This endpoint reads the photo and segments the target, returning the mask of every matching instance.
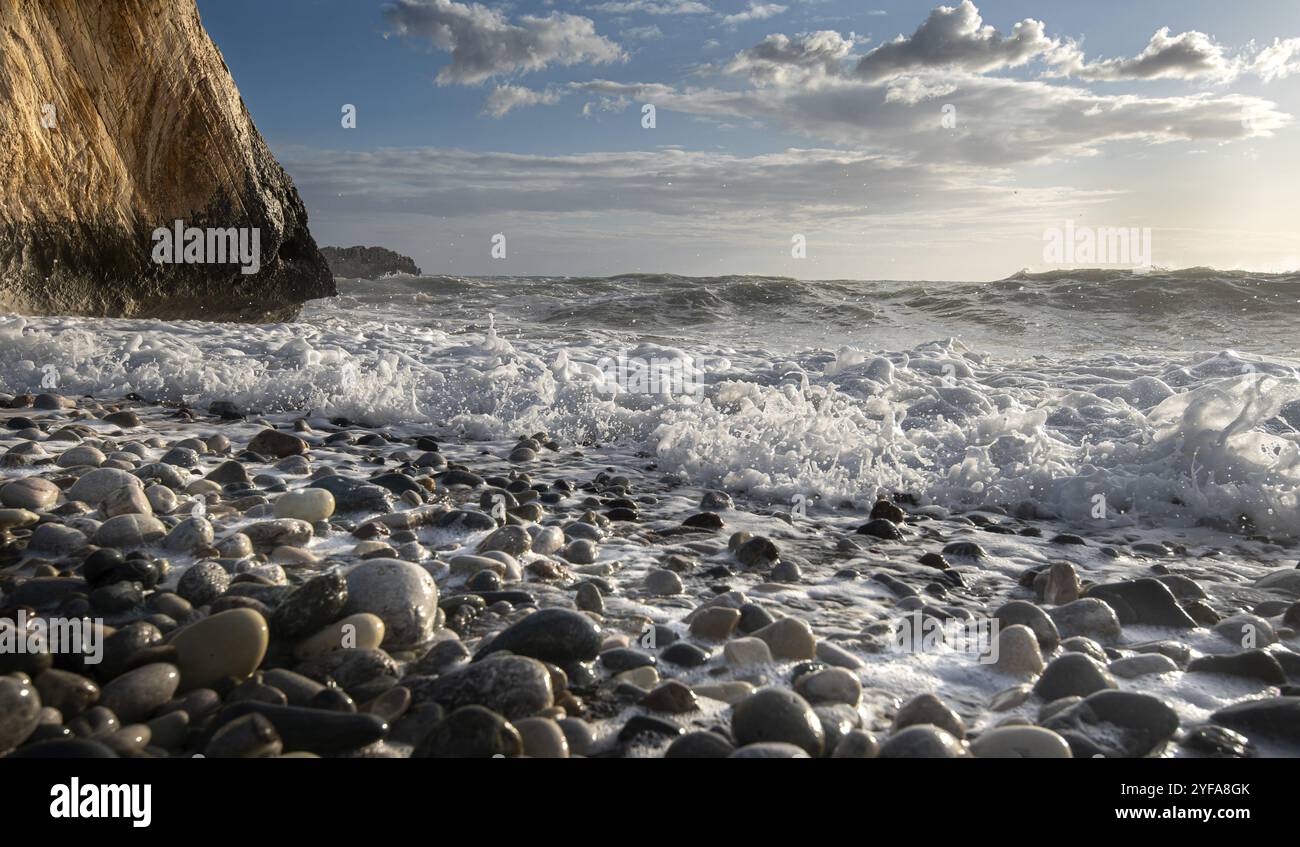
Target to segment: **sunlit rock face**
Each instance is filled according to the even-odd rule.
[[[248,113],[220,53],[203,28],[194,0],[46,0],[0,6],[0,137],[0,311],[41,314],[273,321],[293,319],[303,301],[335,294],[332,276],[309,231],[305,209],[290,178],[274,159]]]

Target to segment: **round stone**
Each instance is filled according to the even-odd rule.
[[[152,507],[142,487],[127,485],[119,488],[110,493],[100,504],[101,510],[106,517],[135,514],[142,515],[152,515]]]
[[[1033,676],[1041,672],[1045,666],[1038,638],[1030,627],[1020,624],[1016,624],[1000,629],[998,637],[998,654],[995,664],[996,669],[1003,673],[1018,676]]]
[[[1049,614],[1061,635],[1065,637],[1084,636],[1094,639],[1104,644],[1117,641],[1121,633],[1121,625],[1114,608],[1098,598],[1088,597],[1052,609]]]
[[[93,541],[97,546],[130,549],[147,545],[162,539],[167,533],[166,527],[156,518],[150,515],[136,514],[123,514],[109,519],[99,526],[94,535]]]
[[[180,683],[179,669],[171,664],[158,662],[145,665],[125,673],[106,684],[102,690],[99,705],[111,710],[123,724],[134,723],[147,719],[159,708],[173,697]]]
[[[343,575],[337,572],[329,572],[313,578],[304,583],[280,603],[269,621],[272,632],[276,637],[295,640],[319,630],[337,619],[342,613],[347,601],[347,586]]]
[[[893,722],[893,731],[896,733],[906,727],[925,724],[937,727],[958,739],[964,738],[966,731],[963,719],[933,693],[924,693],[911,699],[900,708]]]
[[[265,456],[279,458],[308,453],[309,445],[303,439],[288,433],[270,429],[266,429],[256,435],[248,444],[249,451]]]
[[[704,731],[693,731],[680,736],[671,743],[665,753],[665,758],[727,758],[734,750],[734,746],[726,739],[716,732]]]
[[[0,488],[0,501],[4,506],[39,511],[51,508],[58,500],[60,489],[53,483],[38,477],[26,477],[6,484]]]
[[[304,661],[325,655],[336,650],[347,648],[378,649],[383,642],[385,634],[384,621],[377,616],[369,613],[358,613],[343,618],[322,628],[302,641],[295,647],[294,654],[299,661]]]
[[[752,537],[735,549],[735,555],[738,561],[747,568],[758,568],[770,566],[780,559],[779,550],[772,541],[764,537]]]
[[[599,589],[592,582],[584,582],[578,586],[575,596],[575,605],[579,610],[593,612],[597,614],[602,614],[604,610],[604,604],[603,597]]]
[[[413,758],[490,758],[495,756],[512,757],[523,754],[523,742],[517,729],[504,717],[483,707],[470,705],[457,709],[436,725],[414,751]]]
[[[816,639],[807,623],[797,618],[782,618],[754,632],[753,636],[767,642],[774,659],[781,660],[799,660],[814,659],[816,652]]]
[[[1038,726],[1002,726],[987,730],[971,743],[971,751],[977,758],[1072,758],[1070,746],[1058,733]]]
[[[808,702],[792,691],[778,688],[766,688],[755,693],[734,706],[732,721],[732,732],[738,743],[744,745],[765,742],[784,742],[796,745],[813,757],[821,756],[825,737],[820,721]]]
[[[214,562],[200,562],[187,569],[178,581],[176,593],[196,607],[210,604],[227,591],[232,580],[226,570]]]
[[[42,711],[42,703],[36,690],[32,684],[12,676],[0,676],[0,755],[11,750],[24,742],[36,729],[40,722]]]
[[[593,541],[579,538],[569,543],[561,553],[561,557],[574,564],[590,564],[595,562],[599,554],[598,546]]]
[[[736,609],[719,606],[700,609],[693,617],[690,624],[690,635],[706,640],[719,641],[726,640],[736,628],[741,618],[741,612]]]
[[[478,653],[478,657],[501,650],[561,665],[577,661],[588,661],[596,658],[602,643],[600,630],[588,616],[579,612],[558,608],[551,608],[534,612],[503,631]]]
[[[88,445],[77,445],[63,452],[58,458],[56,463],[59,467],[68,468],[83,466],[89,466],[97,468],[106,460],[105,454],[96,448]]]
[[[942,728],[931,725],[922,724],[910,726],[892,735],[880,748],[879,758],[964,758],[970,756],[963,743]]]
[[[860,681],[849,671],[843,668],[833,667],[801,675],[796,681],[795,690],[811,704],[841,703],[856,707],[861,700],[862,688]]]
[[[1046,668],[1035,686],[1035,693],[1045,701],[1051,701],[1070,696],[1087,696],[1100,690],[1118,687],[1114,680],[1100,663],[1083,653],[1065,653],[1052,661]]]
[[[509,525],[500,528],[491,533],[480,542],[476,549],[479,554],[491,551],[499,551],[507,553],[513,556],[519,556],[530,551],[532,546],[532,538],[522,526]]]
[[[68,500],[74,500],[97,506],[112,492],[124,486],[137,486],[143,488],[143,482],[131,473],[117,468],[98,468],[83,475],[66,491],[65,495]]]
[[[90,679],[75,673],[49,667],[36,677],[35,683],[43,706],[58,709],[63,717],[64,723],[70,722],[86,710],[98,702],[100,695],[100,687]]]
[[[241,532],[248,537],[256,549],[273,549],[280,546],[290,546],[299,547],[305,545],[312,539],[314,532],[311,524],[303,520],[287,518],[260,522],[243,528]]]
[[[36,524],[40,519],[40,515],[24,508],[2,508],[0,512],[0,530],[26,527]]]
[[[214,539],[214,532],[211,523],[203,517],[192,516],[181,521],[173,527],[162,544],[166,549],[187,554],[193,553],[198,550],[210,547]]]
[[[513,722],[522,740],[524,754],[532,758],[568,758],[570,754],[568,742],[564,733],[559,724],[551,718],[535,717],[526,717]]]
[[[682,593],[684,586],[679,575],[671,570],[661,569],[656,569],[649,572],[645,578],[644,583],[645,590],[652,595],[661,596],[669,596]]]
[[[737,749],[730,754],[727,758],[810,758],[809,754],[802,748],[792,743],[778,742],[761,742],[746,745]]]
[[[335,508],[334,496],[328,490],[317,488],[310,488],[284,493],[274,501],[275,517],[298,519],[313,524],[327,519],[333,515]]]
[[[348,614],[367,612],[375,615],[383,621],[385,629],[384,647],[391,649],[409,648],[428,640],[432,633],[438,610],[438,590],[429,572],[415,564],[393,559],[372,559],[353,568],[346,574],[348,601],[344,611]]]
[[[558,527],[541,527],[533,537],[532,546],[532,552],[542,555],[551,555],[560,551],[566,542],[562,530]]]
[[[504,715],[510,719],[531,716],[551,707],[553,700],[553,687],[550,673],[541,662],[527,657],[502,655],[475,662],[440,676],[427,687],[427,696],[450,710],[470,705],[482,706]]]
[[[1112,661],[1108,665],[1109,672],[1119,678],[1132,679],[1140,677],[1178,671],[1178,665],[1170,658],[1161,654],[1141,654]]]
[[[729,664],[741,667],[771,663],[773,659],[770,649],[765,642],[760,639],[752,637],[743,637],[730,640],[724,645],[723,654]]]
[[[184,690],[210,687],[227,677],[243,680],[253,674],[264,658],[269,642],[269,630],[266,620],[257,612],[250,609],[238,608],[221,612],[193,623],[178,631],[169,643],[175,650]]]
[[[1015,625],[1026,625],[1033,631],[1039,643],[1042,652],[1049,654],[1055,650],[1061,642],[1060,634],[1055,624],[1045,611],[1028,601],[1014,600],[1003,605],[994,614],[1001,628],[1008,628]]]
[[[865,759],[879,757],[880,745],[875,736],[868,732],[856,729],[845,733],[836,746],[832,754],[832,758],[861,758]]]

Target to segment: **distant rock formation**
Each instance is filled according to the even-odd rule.
[[[0,3],[0,200],[0,312],[259,321],[292,320],[305,300],[336,294],[332,277],[308,230],[306,212],[290,178],[277,163],[250,118],[222,56],[205,31],[194,0],[45,0]],[[175,259],[160,263],[156,234],[162,227],[174,232],[177,220],[195,236],[175,246]],[[247,251],[259,247],[254,262],[223,254],[242,241]]]
[[[351,247],[337,247],[327,246],[320,249],[327,262],[333,275],[337,277],[375,279],[387,273],[397,272],[420,275],[422,271],[410,258],[382,247],[355,246]]]

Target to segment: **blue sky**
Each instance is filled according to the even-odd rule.
[[[1069,218],[1079,226],[1150,228],[1155,263],[1283,270],[1300,266],[1300,210],[1293,191],[1300,168],[1300,5],[1293,2],[985,2],[954,4],[780,0],[582,0],[480,4],[443,0],[199,0],[199,9],[259,128],[300,188],[319,242],[382,244],[411,255],[427,272],[463,274],[762,273],[807,277],[988,279],[1026,267],[1044,270],[1043,235]],[[491,238],[501,232],[507,240],[506,258],[493,258]],[[342,105],[356,106],[356,128],[341,126]],[[641,125],[644,105],[655,106],[655,127]],[[791,255],[796,236],[807,245],[802,255]]]

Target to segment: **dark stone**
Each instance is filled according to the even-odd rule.
[[[1051,701],[1070,696],[1087,696],[1105,689],[1117,688],[1114,680],[1100,663],[1083,653],[1065,653],[1049,663],[1034,688],[1034,692],[1045,701]]]
[[[914,725],[901,730],[888,738],[880,748],[878,758],[962,758],[968,756],[961,742],[943,729],[929,725]]]
[[[1272,685],[1281,685],[1287,682],[1286,674],[1277,659],[1266,651],[1259,649],[1253,649],[1235,653],[1206,655],[1193,660],[1187,667],[1188,673],[1216,673],[1256,680]]]
[[[613,674],[645,666],[653,666],[657,663],[655,657],[646,653],[630,648],[613,648],[599,654],[599,659],[602,665]]]
[[[483,706],[512,719],[530,716],[550,707],[553,701],[553,689],[551,675],[545,666],[537,660],[517,655],[498,655],[449,672],[423,685],[417,685],[409,679],[402,684],[411,686],[413,698],[418,702],[433,700],[451,711],[469,705]]]
[[[900,507],[888,500],[884,499],[879,499],[874,504],[869,515],[870,520],[884,519],[890,521],[895,524],[900,524],[904,522],[906,516],[904,512]]]
[[[825,741],[824,731],[817,716],[808,702],[792,691],[779,688],[765,688],[749,696],[734,706],[731,729],[737,743],[741,745],[770,741],[793,743],[815,758],[822,754]]]
[[[1086,545],[1087,543],[1082,537],[1076,534],[1066,533],[1062,533],[1055,536],[1051,539],[1051,543],[1067,545]]]
[[[644,715],[637,715],[628,720],[621,729],[618,735],[618,743],[626,744],[644,736],[655,738],[660,736],[669,737],[676,737],[684,734],[684,729],[677,724],[669,721]]]
[[[1122,625],[1138,624],[1186,629],[1195,628],[1197,624],[1182,608],[1166,584],[1154,578],[1146,577],[1130,581],[1093,585],[1086,591],[1085,596],[1100,599],[1113,607]]]
[[[1238,703],[1215,712],[1210,718],[1217,724],[1234,729],[1252,736],[1261,735],[1292,743],[1300,743],[1300,696],[1282,696]]]
[[[967,541],[958,541],[947,544],[944,548],[942,552],[945,557],[958,557],[976,559],[981,559],[986,557],[987,553],[977,542]]]
[[[688,668],[700,666],[709,660],[710,653],[693,644],[685,642],[677,642],[664,649],[660,655],[661,660],[668,663]]]
[[[388,724],[373,714],[336,712],[293,706],[281,706],[251,701],[245,701],[224,707],[214,716],[202,744],[204,748],[215,732],[228,723],[249,714],[260,714],[269,720],[282,740],[285,752],[308,751],[323,755],[351,751],[383,739],[388,731]]]
[[[415,749],[412,758],[471,758],[514,757],[523,753],[522,739],[513,725],[501,715],[480,706],[470,705],[455,710],[434,727]]]
[[[871,520],[857,529],[855,533],[892,541],[904,541],[904,535],[893,521],[881,518]]]
[[[265,716],[254,713],[237,718],[226,723],[214,732],[204,748],[204,756],[210,758],[258,758],[278,755],[284,747],[274,725]]]
[[[322,477],[313,481],[308,487],[325,489],[335,497],[336,509],[339,513],[359,511],[386,513],[393,510],[393,496],[388,490],[380,486],[334,474]]]
[[[553,608],[534,612],[502,632],[474,656],[476,661],[492,653],[505,651],[562,665],[569,662],[595,659],[602,643],[599,627],[585,614],[565,609]]]
[[[951,566],[947,560],[942,554],[933,552],[927,552],[918,559],[920,564],[941,570],[949,570]]]
[[[269,621],[271,631],[274,636],[291,640],[311,635],[339,618],[346,606],[348,597],[346,580],[340,572],[330,572],[310,579],[291,594],[276,608]]]
[[[689,527],[713,530],[719,530],[724,527],[724,523],[719,515],[713,512],[701,512],[688,517],[682,522],[682,526]]]
[[[728,740],[718,733],[709,731],[695,731],[684,734],[672,742],[665,753],[665,758],[726,758],[736,749]]]
[[[1180,741],[1182,747],[1217,758],[1245,758],[1255,755],[1255,747],[1246,736],[1225,727],[1208,724],[1189,729]]]
[[[80,759],[119,758],[118,754],[108,746],[93,740],[80,738],[72,739],[63,738],[43,741],[27,745],[8,755],[6,759]]]
[[[1082,700],[1058,712],[1043,722],[1043,726],[1059,733],[1068,741],[1076,757],[1090,757],[1099,753],[1109,758],[1135,758],[1158,752],[1177,732],[1180,720],[1174,710],[1154,696],[1127,691],[1103,690],[1089,695]]]

